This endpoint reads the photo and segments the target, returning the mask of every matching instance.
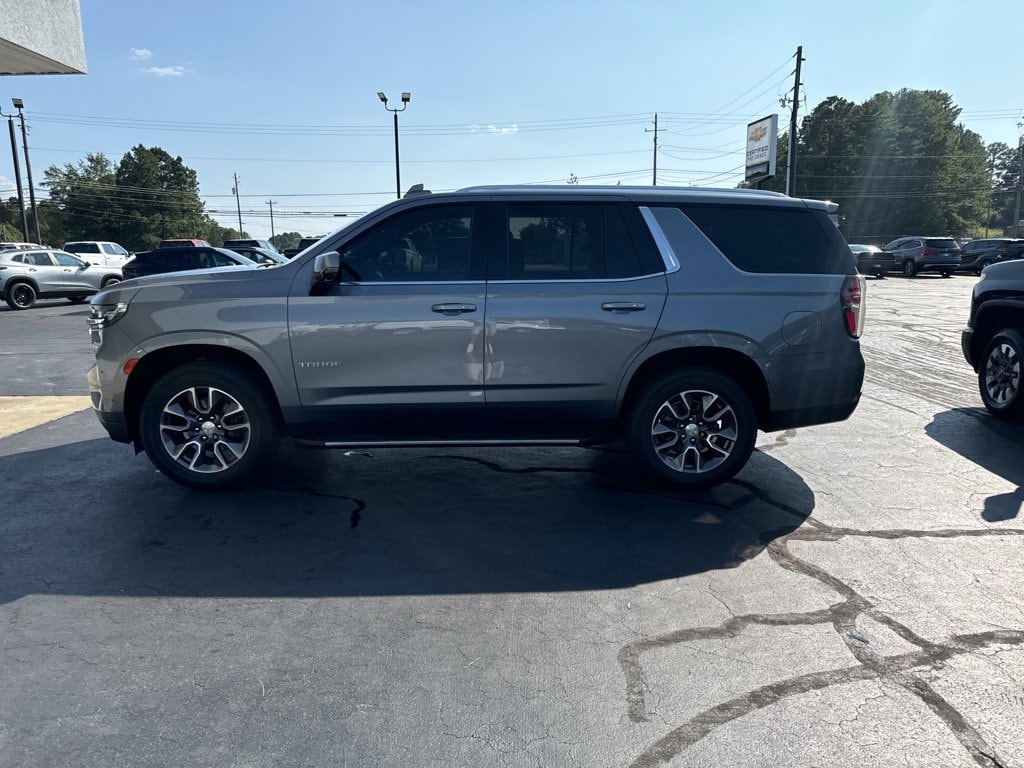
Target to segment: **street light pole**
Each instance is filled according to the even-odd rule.
[[[18,111],[18,115],[21,125],[22,141],[24,153],[29,191],[29,197],[32,210],[37,242],[42,245],[42,240],[35,197],[34,185],[31,168],[26,126],[23,113],[23,100],[19,98],[12,98],[12,104]]]
[[[274,221],[273,214],[273,206],[276,201],[268,200],[267,203],[269,207],[270,213],[271,239],[275,237]]]
[[[405,110],[411,98],[411,92],[402,92],[401,96],[402,108],[392,108],[388,106],[388,99],[383,92],[377,92],[378,97],[384,105],[385,109],[393,113],[394,117],[395,170],[396,174],[396,197],[400,199],[401,195],[399,148],[398,113]]]
[[[15,176],[19,206],[22,222],[22,230],[25,242],[30,241],[30,236],[21,175],[14,124],[14,115],[5,115],[0,109],[0,116],[7,117],[8,121],[12,155],[12,159]]]

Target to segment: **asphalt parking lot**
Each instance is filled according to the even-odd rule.
[[[163,480],[144,457],[108,440],[87,407],[84,376],[91,359],[83,308],[52,300],[26,312],[0,311],[0,766],[891,766],[1024,766],[1024,458],[1024,429],[988,417],[958,345],[975,277],[868,280],[867,328],[863,342],[868,369],[861,406],[848,422],[761,436],[757,453],[735,480],[711,492],[687,495],[651,487],[620,449],[410,450],[353,454],[286,450],[255,488],[201,495]]]

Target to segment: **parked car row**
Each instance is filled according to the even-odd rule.
[[[979,274],[987,267],[998,262],[1015,260],[1024,258],[1024,239],[1006,238],[984,238],[967,241],[961,246],[955,239],[946,237],[906,236],[892,241],[883,247],[864,244],[851,244],[850,248],[857,256],[859,272],[880,278],[892,271],[897,271],[907,277],[914,277],[923,272],[936,272],[947,278],[957,271]]]

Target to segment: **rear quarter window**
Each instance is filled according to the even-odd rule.
[[[825,212],[806,208],[698,205],[684,205],[679,208],[689,218],[732,264],[743,271],[757,273],[848,274],[854,273],[854,258],[844,238]]]

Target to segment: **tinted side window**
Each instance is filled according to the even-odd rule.
[[[112,255],[117,255],[118,252],[114,245],[109,243],[106,243],[102,246],[105,253]]]
[[[360,236],[341,251],[342,260],[356,270],[362,282],[388,282],[429,281],[448,282],[469,280],[472,232],[474,224],[473,205],[447,205],[419,208],[401,213],[387,220]]]
[[[852,268],[852,256],[840,233],[824,212],[800,209],[739,206],[683,205],[680,209],[736,267],[747,272],[776,273],[847,274]]]
[[[26,255],[26,263],[38,266],[53,266],[54,262],[51,256],[47,253],[36,253]]]
[[[505,222],[509,279],[538,280],[595,279],[632,277],[645,274],[636,248],[618,206],[562,203],[508,204]]]
[[[83,262],[79,259],[67,253],[61,253],[59,252],[54,254],[59,266],[78,267],[83,266]]]

